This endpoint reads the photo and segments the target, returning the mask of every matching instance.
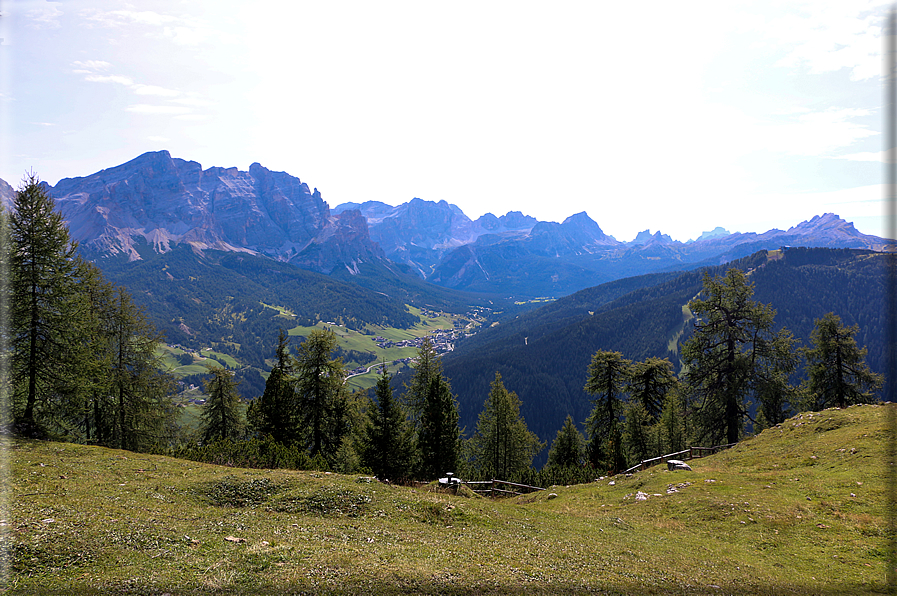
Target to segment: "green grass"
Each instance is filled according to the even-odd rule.
[[[559,487],[501,502],[381,484],[363,477],[309,472],[245,470],[79,445],[7,440],[14,508],[5,514],[4,536],[12,571],[7,583],[8,594],[261,594],[312,593],[389,594],[435,593],[464,594],[861,594],[882,591],[885,571],[884,407],[865,406],[801,416],[715,456],[691,461],[693,472],[669,472],[661,468],[577,486]],[[637,501],[638,491],[650,496]]]

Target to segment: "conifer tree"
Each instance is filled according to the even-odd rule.
[[[406,387],[404,398],[405,406],[413,424],[417,427],[426,408],[428,391],[433,377],[442,373],[442,363],[430,338],[425,337],[420,345],[414,367],[415,371],[410,382]]]
[[[771,307],[752,301],[753,288],[742,271],[732,268],[721,278],[704,277],[702,297],[691,301],[688,306],[696,316],[693,335],[682,347],[682,357],[686,368],[685,379],[690,395],[696,403],[696,413],[699,419],[698,439],[712,443],[736,443],[741,436],[744,420],[749,417],[747,399],[751,397],[771,401],[787,392],[787,374],[778,374],[787,370],[788,364],[784,355],[791,347],[788,331],[773,335],[772,330],[775,311]]]
[[[291,379],[293,368],[293,362],[289,349],[289,337],[282,328],[279,333],[276,351],[277,362],[272,369],[266,383],[263,395],[251,402],[247,416],[255,431],[262,435],[270,435],[277,442],[287,445],[295,443],[301,439],[299,425],[300,421],[296,396]]]
[[[481,476],[508,480],[531,466],[533,457],[545,446],[537,436],[529,430],[520,412],[520,400],[515,392],[508,392],[503,383],[500,375],[497,371],[495,378],[491,385],[490,393],[479,416],[476,430],[469,442],[471,465]]]
[[[346,417],[348,413],[347,392],[344,387],[345,371],[342,360],[331,358],[337,343],[335,334],[331,331],[313,330],[300,346],[293,363],[293,380],[299,415],[310,453],[313,457],[319,454],[328,457],[334,455],[341,444],[349,429]]]
[[[240,406],[240,399],[236,389],[237,383],[233,377],[233,372],[218,366],[212,366],[208,368],[213,377],[205,383],[205,391],[208,397],[203,409],[202,418],[203,422],[200,431],[203,443],[208,444],[220,439],[234,439],[239,438],[243,435],[245,426]]]
[[[596,467],[614,473],[625,469],[625,459],[623,450],[621,422],[624,404],[623,397],[632,361],[623,358],[621,353],[600,350],[593,355],[588,371],[588,379],[584,390],[597,397],[593,400],[594,407],[586,422],[586,427],[588,434],[588,460]]]
[[[623,426],[623,443],[627,457],[628,465],[634,465],[644,460],[657,455],[656,432],[653,427],[653,420],[641,401],[633,400],[625,406],[625,420]]]
[[[420,462],[419,477],[432,479],[448,472],[457,473],[460,457],[461,442],[460,437],[458,404],[451,392],[451,387],[440,371],[429,377],[429,382],[425,395],[425,405],[421,417],[418,438],[418,446],[420,454]]]
[[[53,406],[52,401],[60,398],[60,383],[69,376],[73,365],[70,348],[73,317],[71,310],[75,290],[72,278],[75,262],[76,243],[71,240],[61,215],[54,210],[55,203],[41,186],[38,178],[32,174],[25,177],[22,189],[16,192],[13,212],[10,216],[10,274],[12,281],[10,316],[14,416],[17,433],[27,436],[41,436],[47,431],[40,419]]]
[[[399,481],[410,478],[414,454],[413,435],[403,407],[394,397],[390,382],[392,377],[383,366],[375,388],[376,402],[369,410],[362,450],[362,463],[371,469],[374,475],[383,480]]]
[[[686,449],[687,434],[686,417],[679,391],[671,391],[666,395],[660,419],[661,449],[665,454],[677,452]]]
[[[845,327],[838,316],[833,313],[828,313],[821,318],[815,320],[815,327],[811,334],[812,347],[803,350],[807,363],[808,378],[805,384],[807,396],[807,405],[810,409],[819,410],[835,406],[841,408],[854,404],[874,402],[875,392],[881,389],[883,382],[883,376],[871,371],[865,363],[866,349],[857,347],[855,336],[859,329],[857,325]]]
[[[652,421],[656,421],[660,416],[665,398],[668,392],[678,385],[678,381],[672,371],[672,365],[669,360],[652,357],[642,362],[633,363],[629,370],[626,385],[630,401],[641,403],[645,411]]]
[[[548,465],[556,467],[579,467],[585,462],[585,440],[582,434],[576,427],[572,416],[568,415],[562,427],[558,432],[550,448],[548,455]]]

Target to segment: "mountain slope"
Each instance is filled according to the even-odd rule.
[[[582,424],[591,408],[590,398],[583,388],[591,355],[599,349],[623,352],[625,358],[669,357],[678,368],[677,342],[686,339],[691,328],[683,308],[701,289],[704,272],[718,276],[731,266],[750,272],[749,278],[755,285],[755,300],[772,305],[778,312],[775,325],[787,327],[807,346],[814,319],[831,311],[839,314],[846,325],[859,324],[858,342],[869,347],[867,362],[874,371],[883,371],[885,354],[884,335],[884,254],[860,250],[791,248],[770,258],[765,251],[725,265],[684,273],[654,286],[639,289],[610,302],[603,302],[603,287],[582,291],[521,316],[515,321],[485,331],[468,344],[462,343],[443,363],[459,400],[462,427],[473,428],[496,371],[500,372],[507,389],[517,392],[522,402],[521,410],[530,428],[544,440],[551,440],[568,413]]]

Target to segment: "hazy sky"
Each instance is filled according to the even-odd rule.
[[[542,2],[238,1],[0,0],[0,107],[0,177],[16,187],[28,169],[50,183],[117,165],[148,151],[166,149],[179,158],[244,170],[253,162],[290,173],[319,190],[330,205],[377,200],[396,206],[415,197],[457,204],[470,218],[517,209],[542,220],[559,221],[583,210],[618,240],[629,240],[646,227],[684,241],[718,225],[735,232],[787,228],[824,211],[837,213],[867,233],[882,235],[882,28],[888,2],[856,0],[792,2]]]

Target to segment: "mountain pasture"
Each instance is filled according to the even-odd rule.
[[[690,461],[693,472],[670,472],[659,466],[642,472],[500,500],[383,484],[366,477],[279,470],[245,470],[74,444],[5,439],[14,509],[6,512],[3,538],[10,572],[6,583],[10,594],[278,594],[283,593],[398,594],[403,593],[504,594],[853,594],[876,593],[884,589],[887,531],[885,478],[886,406],[856,406],[798,415],[720,454]]]

